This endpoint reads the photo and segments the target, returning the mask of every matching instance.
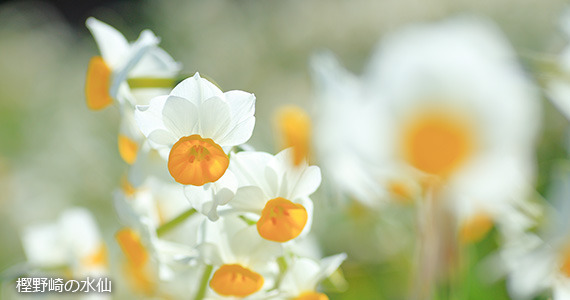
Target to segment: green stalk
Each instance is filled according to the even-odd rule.
[[[191,75],[182,75],[172,78],[162,78],[144,77],[140,77],[128,78],[127,82],[130,88],[134,89],[143,88],[166,88],[171,89],[186,78],[191,77]],[[208,75],[200,74],[201,77],[208,80],[219,88],[221,87],[210,77]]]
[[[134,89],[141,88],[171,88],[175,86],[178,82],[178,80],[174,78],[157,78],[141,77],[136,78],[131,78],[127,79],[127,82],[130,87]]]
[[[182,223],[188,218],[193,215],[197,211],[193,208],[190,208],[173,219],[168,222],[163,224],[157,228],[156,232],[159,237],[163,235],[167,232],[173,229]]]
[[[204,272],[201,279],[199,289],[194,298],[194,300],[202,300],[204,297],[206,293],[209,280],[211,274],[213,270],[213,266],[211,265],[207,265],[204,270]]]

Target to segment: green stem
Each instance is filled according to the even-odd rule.
[[[186,78],[191,77],[191,75],[183,75],[185,74],[172,78],[162,78],[144,77],[140,77],[128,78],[127,82],[130,88],[134,89],[143,88],[167,88],[171,89]],[[221,87],[209,76],[204,74],[200,74],[201,77],[208,80],[219,88]]]
[[[273,289],[277,289],[281,283],[286,271],[287,271],[288,265],[286,260],[284,256],[281,256],[277,258],[277,261],[279,269],[279,274],[275,282]]]
[[[174,78],[155,78],[141,77],[136,78],[131,78],[127,79],[127,82],[130,87],[134,89],[139,88],[171,88],[175,86],[178,82],[178,80]]]
[[[173,219],[168,222],[163,224],[157,228],[156,232],[159,237],[163,235],[167,232],[173,229],[179,225],[196,212],[195,208],[190,208]]]
[[[194,298],[194,300],[202,300],[204,297],[206,293],[207,287],[209,280],[211,274],[213,270],[213,266],[211,265],[206,265],[205,269],[200,282],[200,286],[199,289]]]

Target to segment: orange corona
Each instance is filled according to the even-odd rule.
[[[171,149],[168,161],[168,168],[171,175],[176,181],[182,184],[200,186],[210,182],[214,182],[221,178],[229,166],[229,159],[221,147],[212,140],[208,138],[204,139],[198,135],[192,135],[181,138]]]
[[[111,77],[112,71],[105,62],[101,56],[95,56],[89,62],[85,85],[86,99],[88,108],[94,110],[100,110],[110,105],[113,101],[109,93],[111,82]]]
[[[257,223],[257,230],[261,237],[268,240],[278,242],[285,242],[295,238],[303,231],[308,219],[308,214],[306,210],[302,205],[294,203],[286,199],[280,197],[268,201],[262,211],[261,216]]]
[[[214,274],[210,282],[210,286],[217,294],[224,296],[245,297],[259,291],[263,286],[264,282],[264,278],[259,274],[238,264],[224,264]]]

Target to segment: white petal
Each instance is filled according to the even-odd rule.
[[[243,228],[239,231],[229,237],[229,245],[236,259],[243,261],[253,268],[260,267],[265,267],[269,261],[281,254],[282,248],[280,244],[266,240],[260,237],[255,225],[250,225]],[[236,219],[235,223],[239,222],[244,223],[241,219]]]
[[[247,142],[251,137],[255,124],[255,117],[251,117],[236,125],[227,132],[223,138],[220,138],[220,144],[231,146],[239,145]]]
[[[253,116],[255,112],[255,104],[256,98],[254,94],[253,94],[238,90],[229,91],[224,94],[226,100],[230,106],[231,115],[233,120],[237,123],[244,121],[244,120]]]
[[[213,184],[214,191],[217,199],[217,203],[220,205],[224,205],[228,203],[234,196],[238,186],[237,180],[231,170],[226,170],[223,176],[215,182]]]
[[[151,132],[158,130],[167,130],[163,122],[162,117],[162,113],[165,103],[169,96],[161,96],[154,98],[150,101],[149,105],[137,105],[135,109],[135,115],[134,117],[137,124],[142,133],[148,138]]]
[[[200,135],[204,138],[210,138],[212,139],[221,146],[226,146],[226,144],[221,143],[219,138],[225,136],[229,129],[230,121],[231,121],[229,105],[223,100],[217,97],[213,97],[204,101],[199,108],[200,124]]]
[[[321,174],[319,166],[310,166],[305,169],[299,174],[292,174],[294,177],[298,176],[295,184],[291,186],[290,194],[292,199],[296,199],[296,198],[310,195],[316,191],[320,185],[321,181]]]
[[[158,47],[153,47],[155,48],[150,49],[146,54],[135,67],[134,67],[130,73],[130,77],[143,77],[147,76],[157,78],[167,78],[175,76],[179,72],[181,68],[181,64],[176,62],[167,52],[162,49]]]
[[[262,209],[264,208],[267,201],[270,200],[260,188],[256,186],[246,186],[238,189],[236,193],[234,198],[231,200],[230,205],[237,210],[243,212],[251,212],[255,213],[260,214]]]
[[[162,147],[160,146],[170,146],[174,144],[178,139],[176,135],[170,131],[165,130],[161,129],[159,129],[150,133],[148,137],[150,144],[157,149]]]
[[[220,143],[231,145],[237,145],[242,144],[248,141],[252,134],[255,123],[255,119],[254,115],[255,111],[255,95],[245,92],[236,90],[234,91],[230,91],[225,93],[227,103],[230,105],[230,111],[232,123],[231,124],[231,128],[224,137],[220,138]]]
[[[92,17],[87,19],[86,24],[88,28],[91,32],[99,47],[101,54],[106,63],[113,69],[119,67],[122,60],[126,57],[129,50],[129,46],[128,42],[122,34],[114,28],[109,25],[98,20]]]
[[[110,91],[111,97],[116,98],[120,87],[126,80],[130,72],[146,54],[146,53],[158,45],[159,40],[150,30],[144,30],[139,37],[139,38],[130,48],[127,54],[120,63],[118,67],[113,70],[113,76]]]
[[[272,160],[273,156],[269,153],[252,151],[242,151],[244,152],[233,153],[231,154],[229,167],[235,175],[238,181],[240,186],[246,186],[250,185],[257,186],[267,193],[271,191],[265,179],[265,170],[269,162]]]
[[[223,92],[216,86],[212,83],[207,80],[200,77],[198,72],[193,77],[185,79],[181,82],[171,91],[171,95],[181,97],[189,100],[199,107],[203,101],[212,97],[218,97],[224,99]]]
[[[318,276],[320,272],[320,267],[318,263],[310,259],[306,258],[297,258],[293,263],[290,269],[286,274],[283,280],[283,286],[280,288],[286,291],[289,291],[296,296],[304,291],[311,290],[315,290],[317,284],[319,280]]]
[[[269,165],[270,169],[273,169],[277,177],[279,186],[278,195],[293,200],[300,197],[308,196],[313,193],[319,186],[321,182],[321,176],[320,169],[315,166],[309,166],[305,163],[298,166],[294,166],[292,158],[292,149],[289,148],[282,151],[276,155],[274,160]]]
[[[162,111],[162,119],[164,124],[169,131],[172,132],[177,139],[197,133],[197,124],[199,121],[199,114],[198,110],[194,104],[186,99],[174,96],[168,96]]]
[[[348,256],[344,253],[343,253],[331,256],[322,259],[320,263],[321,272],[320,272],[319,276],[319,280],[321,280],[325,279],[334,273],[340,266],[347,257]]]
[[[189,200],[191,205],[199,212],[208,217],[211,221],[215,221],[219,218],[218,211],[218,206],[227,204],[233,197],[237,187],[237,182],[233,174],[227,169],[226,173],[217,181],[213,184],[207,184],[203,186],[198,186],[186,185],[184,188],[185,197]]]

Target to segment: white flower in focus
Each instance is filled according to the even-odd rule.
[[[335,272],[346,258],[346,254],[343,253],[321,259],[319,262],[306,258],[296,258],[288,268],[286,273],[283,278],[279,288],[288,299],[299,300],[328,300],[328,297],[324,294],[317,291],[317,286],[319,282],[325,279]]]
[[[237,90],[223,93],[219,88],[196,73],[193,77],[184,80],[171,91],[170,95],[157,97],[151,100],[150,104],[137,106],[135,118],[140,129],[148,139],[151,146],[159,151],[163,157],[168,157],[167,167],[175,181],[184,185],[187,197],[193,206],[212,220],[218,219],[217,206],[227,204],[238,185],[233,176],[228,170],[229,159],[226,153],[233,146],[245,143],[251,136],[255,122],[254,112],[255,108],[255,95]]]
[[[264,240],[258,235],[254,226],[249,225],[243,220],[233,215],[229,215],[213,223],[208,221],[204,222],[203,235],[203,241],[198,247],[206,264],[214,266],[214,272],[209,282],[210,294],[206,299],[228,299],[226,298],[266,299],[265,295],[274,285],[278,270],[276,259],[283,252],[280,244]]]
[[[313,211],[313,204],[309,196],[316,191],[321,182],[320,169],[316,166],[310,166],[304,161],[295,166],[294,161],[294,152],[292,148],[288,148],[273,156],[267,153],[261,152],[246,151],[232,154],[230,168],[238,180],[240,186],[230,204],[233,210],[239,213],[244,213],[256,221],[256,226],[259,234],[265,239],[277,242],[286,242],[309,232],[311,227]]]
[[[128,101],[134,102],[126,81],[130,77],[170,78],[178,73],[180,66],[163,50],[157,47],[159,40],[150,30],[143,31],[137,41],[130,44],[121,33],[112,27],[92,17],[87,19],[86,24],[93,35],[102,54],[92,58],[89,64],[86,82],[86,93],[88,107],[95,110],[104,108],[113,102],[113,99],[123,102]]]
[[[71,208],[64,211],[56,223],[31,226],[25,229],[22,237],[23,247],[30,265],[34,268],[44,269],[65,267],[74,277],[97,276],[105,276],[108,272],[107,251],[104,242],[101,237],[96,223],[90,212],[83,208]]]

